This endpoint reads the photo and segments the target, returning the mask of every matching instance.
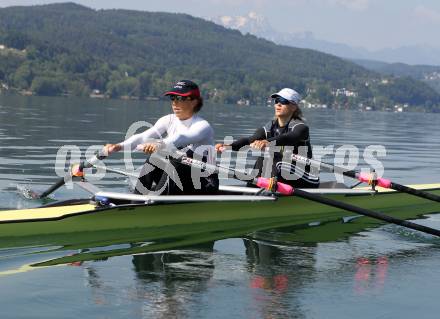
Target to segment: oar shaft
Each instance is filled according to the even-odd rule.
[[[66,181],[65,182],[65,178],[59,178],[56,183],[50,187],[45,191],[38,196],[38,198],[44,198],[46,197],[53,192],[64,185]]]
[[[345,176],[353,178],[358,180],[362,182],[370,184],[375,183],[375,185],[385,188],[391,189],[402,192],[408,193],[416,196],[434,201],[440,202],[440,196],[420,190],[415,189],[407,186],[396,183],[384,178],[377,178],[373,175],[369,173],[361,173],[351,170],[347,170],[343,168],[300,156],[296,154],[292,154],[292,159],[305,165],[308,165],[325,169],[327,171],[333,173],[339,173]]]
[[[203,162],[189,157],[184,153],[178,151],[174,153],[179,156],[177,159],[181,163],[185,165],[198,168],[202,170],[208,170],[209,172],[218,174],[222,172],[227,173],[231,172],[235,174],[239,174],[243,176],[250,176],[246,172],[237,170],[232,168],[228,168]],[[272,185],[273,180],[271,179],[259,177],[257,178],[252,178],[250,181],[255,185],[259,187],[267,189],[271,191],[275,191],[281,194],[285,195],[289,195],[293,193],[293,188],[289,185],[281,183],[276,183]],[[274,190],[272,186],[275,186]]]
[[[369,210],[346,203],[329,198],[309,193],[305,191],[298,189],[294,189],[293,195],[321,203],[327,205],[353,212],[366,216],[388,222],[419,231],[440,237],[440,230],[435,229],[425,226],[414,223],[409,221],[396,218],[392,216],[386,215],[382,213],[371,210]]]
[[[440,202],[440,196],[424,191],[422,191],[409,187],[392,182],[390,188],[399,191],[411,194],[420,197],[434,201]]]
[[[103,166],[97,165],[93,165],[93,167],[117,174],[124,176],[135,178],[139,178],[139,175],[119,169],[110,168],[106,166],[105,167]]]
[[[57,182],[42,193],[37,197],[39,198],[44,198],[46,197],[64,185],[66,182],[72,178],[72,176],[68,175],[70,176],[63,177],[57,180]],[[107,157],[100,153],[97,153],[97,154],[88,160],[81,162],[77,167],[77,171],[82,173],[83,169],[92,167],[98,160],[101,160]]]
[[[357,179],[358,179],[357,172],[333,165],[305,157],[301,156],[297,154],[292,154],[292,159],[305,165],[306,165],[317,168],[326,170],[326,172],[343,174],[343,175]]]
[[[289,185],[281,183],[275,183],[276,191],[288,195],[292,195],[300,197],[326,205],[353,212],[361,215],[366,216],[384,221],[419,231],[440,237],[440,230],[417,224],[378,212],[362,208],[326,197],[321,196],[299,189],[294,188]],[[174,152],[174,154],[178,156],[177,160],[183,164],[199,168],[200,169],[208,169],[213,173],[217,173],[224,171],[239,173],[235,170],[210,164],[187,157],[185,153],[181,152]],[[256,185],[263,188],[272,190],[272,186],[273,180],[262,178],[255,178],[252,182]]]

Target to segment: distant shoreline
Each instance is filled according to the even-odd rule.
[[[5,93],[0,91],[0,98],[4,96],[15,97],[38,98],[52,98],[75,99],[82,99],[102,101],[139,101],[137,102],[147,101],[168,102],[168,99],[160,97],[146,97],[142,98],[136,97],[111,97],[103,95],[101,96],[79,96],[66,94],[62,95],[44,95],[24,94],[9,92]],[[440,113],[440,111],[432,110],[434,111],[427,111],[426,109],[418,108],[409,108],[401,109],[389,107],[382,109],[360,108],[337,106],[330,106],[318,104],[312,104],[302,101],[300,106],[304,110],[313,109],[360,112],[376,112],[399,113]],[[272,107],[272,105],[266,104],[258,104],[230,103],[208,100],[205,102],[211,103],[228,105],[232,105],[240,108],[245,107]]]

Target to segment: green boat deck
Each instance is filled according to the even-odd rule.
[[[341,223],[343,216],[352,216],[352,213],[296,197],[281,197],[275,202],[234,202],[167,204],[120,207],[115,207],[69,217],[58,220],[0,224],[0,248],[35,246],[54,246],[63,249],[81,249],[131,243],[150,242],[165,244],[161,249],[237,236],[242,236],[252,232],[279,227],[295,226],[302,236],[293,236],[295,240],[308,242],[328,238],[333,241],[336,237],[325,233],[316,237],[320,227],[309,227],[310,223],[326,225],[334,222],[341,234],[357,232],[363,229],[381,224],[381,222],[367,217],[361,217],[349,223]],[[440,204],[405,194],[392,192],[381,194],[348,196],[340,195],[329,195],[328,197],[361,207],[379,211],[397,217],[406,219],[415,218],[424,214],[440,212]],[[308,229],[313,229],[314,237],[307,236]],[[150,245],[145,245],[144,250],[148,250]],[[433,192],[440,195],[440,189]]]

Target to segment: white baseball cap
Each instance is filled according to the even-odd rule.
[[[292,89],[288,88],[284,88],[278,92],[271,95],[271,98],[281,97],[293,103],[298,105],[302,98],[301,97],[299,93]]]

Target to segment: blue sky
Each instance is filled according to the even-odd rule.
[[[122,8],[149,11],[182,12],[201,17],[212,17],[222,15],[245,15],[251,11],[264,15],[272,26],[279,31],[291,32],[304,31],[312,31],[317,38],[325,40],[363,47],[373,50],[389,47],[398,47],[408,45],[422,44],[440,48],[440,38],[437,33],[440,28],[440,1],[436,0],[313,0],[164,0],[126,0],[122,1],[106,0],[75,0],[74,2],[95,8]],[[27,5],[60,2],[43,0],[0,0],[0,7],[16,5]]]

